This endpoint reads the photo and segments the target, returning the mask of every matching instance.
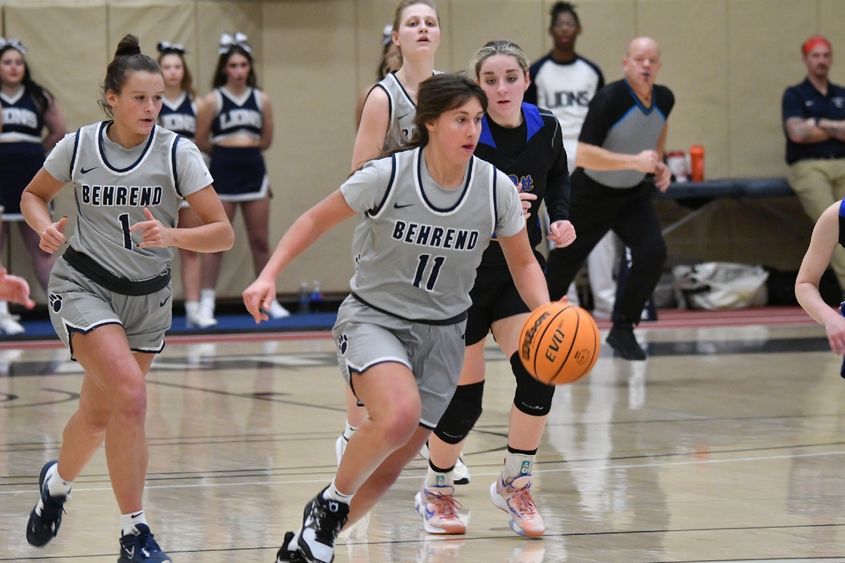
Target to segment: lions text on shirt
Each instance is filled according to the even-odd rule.
[[[558,63],[548,55],[535,62],[530,68],[532,84],[526,95],[526,100],[553,112],[561,124],[565,149],[567,154],[569,171],[574,170],[578,136],[590,103],[596,92],[604,86],[604,78],[599,67],[589,60],[579,56],[573,61],[568,63]]]
[[[38,109],[31,95],[26,95],[26,88],[22,87],[12,97],[0,92],[0,106],[2,106],[2,132],[0,132],[0,142],[26,142],[41,143],[44,124],[42,114]]]
[[[263,116],[260,92],[253,88],[247,89],[242,96],[236,97],[222,87],[214,90],[218,111],[212,122],[211,133],[211,141],[216,142],[233,136],[237,134],[245,134],[256,139],[260,139],[263,128]]]
[[[177,99],[171,100],[164,98],[161,110],[159,114],[159,122],[162,127],[193,140],[196,132],[196,123],[197,107],[195,102],[189,98],[186,92],[183,92]]]

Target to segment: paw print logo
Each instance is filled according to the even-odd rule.
[[[58,294],[50,293],[49,296],[49,302],[50,306],[54,313],[59,313],[62,307],[62,296]]]
[[[341,334],[337,340],[337,344],[342,356],[345,355],[348,345],[348,339],[346,334]]]

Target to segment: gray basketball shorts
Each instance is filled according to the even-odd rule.
[[[164,349],[164,334],[171,327],[172,313],[172,289],[170,285],[154,293],[140,296],[130,296],[108,290],[90,280],[67,263],[64,259],[60,258],[54,264],[48,284],[48,307],[52,324],[57,334],[70,349],[72,359],[73,349],[70,335],[75,332],[87,333],[94,329],[107,324],[117,324],[123,327],[131,349],[136,352],[159,353]]]
[[[405,365],[414,374],[419,391],[422,408],[420,424],[430,429],[435,428],[450,402],[456,388],[463,362],[465,344],[464,337],[466,320],[450,325],[433,325],[401,319],[375,310],[348,296],[340,306],[333,331],[340,368],[347,382],[351,385],[351,373],[355,372],[364,374],[368,368],[381,363],[393,362]]]

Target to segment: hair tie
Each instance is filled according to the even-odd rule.
[[[228,53],[233,47],[238,47],[251,54],[252,50],[251,46],[247,43],[248,39],[247,35],[241,32],[235,32],[233,36],[225,31],[221,36],[218,52],[220,55]]]
[[[22,54],[26,54],[27,50],[20,40],[15,38],[7,38],[0,37],[0,49],[3,49],[7,47],[11,47],[17,50]]]
[[[186,49],[182,44],[178,43],[174,43],[166,41],[160,41],[157,45],[157,49],[161,54],[172,53],[176,53],[182,55],[186,55]]]
[[[393,29],[392,24],[386,24],[383,30],[382,37],[382,46],[384,47],[390,44],[392,40],[392,35]]]

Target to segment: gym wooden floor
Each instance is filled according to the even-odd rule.
[[[845,561],[845,382],[839,377],[840,361],[827,350],[823,331],[799,313],[771,311],[742,312],[722,317],[707,315],[667,318],[640,332],[652,352],[648,361],[633,363],[614,358],[606,348],[589,379],[559,388],[536,466],[538,505],[548,527],[543,540],[523,540],[509,531],[505,515],[491,505],[487,489],[499,470],[513,383],[508,364],[495,347],[490,347],[484,413],[464,452],[473,482],[458,489],[459,498],[472,515],[466,537],[435,537],[424,534],[412,501],[425,467],[421,461],[413,463],[368,519],[340,537],[336,562],[479,562],[754,561]],[[150,459],[145,507],[156,537],[177,563],[272,562],[284,531],[299,525],[303,504],[331,479],[335,467],[334,442],[343,421],[343,387],[328,334],[247,335],[216,342],[171,339],[149,377],[148,428]],[[81,380],[80,366],[67,361],[67,352],[52,343],[0,351],[0,561],[101,562],[116,561],[118,515],[101,450],[76,483],[59,536],[44,549],[31,548],[24,539],[26,517],[37,497],[37,475],[43,462],[57,455],[63,424],[74,409]]]

